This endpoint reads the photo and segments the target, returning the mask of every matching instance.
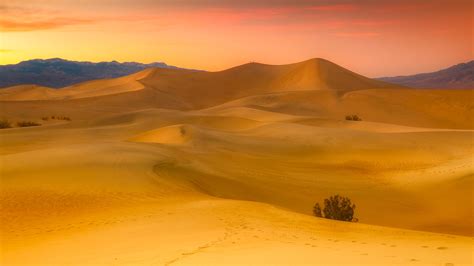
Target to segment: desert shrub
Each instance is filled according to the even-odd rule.
[[[362,119],[357,115],[346,115],[345,118],[345,120],[354,121],[362,121]]]
[[[41,124],[31,121],[19,121],[21,122],[17,122],[17,126],[20,127],[28,127],[37,126],[41,126]]]
[[[48,121],[49,119],[49,117],[42,117],[41,119],[44,121]]]
[[[321,209],[319,203],[316,203],[313,209],[313,214],[317,217],[323,217]]]
[[[324,207],[321,212],[321,208],[319,204],[320,203],[316,203],[313,209],[314,216],[321,217],[328,219],[331,219],[343,221],[356,222],[358,218],[354,218],[354,211],[356,207],[355,204],[352,204],[349,198],[337,195],[335,195],[324,200]]]
[[[0,120],[0,129],[10,128],[12,127],[10,122],[8,120],[4,119]]]
[[[71,120],[71,118],[66,116],[57,116],[53,115],[52,114],[51,119],[60,120],[72,121]]]

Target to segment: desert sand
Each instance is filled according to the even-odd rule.
[[[0,262],[4,265],[276,265],[473,265],[473,113],[472,90],[423,90],[400,87],[366,78],[323,59],[314,59],[299,63],[277,66],[253,63],[218,72],[204,72],[174,69],[150,69],[122,78],[86,82],[59,90],[25,85],[0,90],[0,116],[13,122],[27,120],[39,122],[43,126],[0,130],[0,201],[1,237]],[[357,224],[312,217],[312,205],[335,193],[347,196],[356,204]],[[54,120],[42,121],[41,116],[70,116],[71,121]],[[345,121],[345,115],[358,114],[364,121]]]

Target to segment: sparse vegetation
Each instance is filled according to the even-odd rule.
[[[42,125],[36,122],[30,121],[19,121],[21,122],[17,122],[17,126],[20,127],[29,127],[36,126],[40,126]]]
[[[313,209],[313,214],[318,217],[322,217],[328,219],[340,220],[341,221],[358,222],[357,218],[354,218],[354,211],[356,207],[355,204],[352,204],[349,198],[337,195],[335,195],[324,200],[324,208],[325,209],[321,210],[321,206],[317,202]]]
[[[357,115],[347,115],[345,118],[345,120],[354,121],[362,121],[362,119]]]
[[[49,119],[49,117],[42,117],[41,119],[44,121],[48,121]]]
[[[10,128],[12,127],[10,122],[9,121],[5,119],[1,119],[0,122],[0,129]]]
[[[53,115],[49,117],[43,117],[42,119],[46,121],[50,119],[55,120],[62,120],[71,121],[71,118],[67,116],[59,116]]]

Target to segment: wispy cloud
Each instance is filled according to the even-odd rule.
[[[20,21],[9,19],[0,19],[0,31],[5,32],[31,31],[44,30],[53,29],[71,25],[86,24],[94,22],[95,21],[90,19],[74,18],[53,18],[51,19],[42,20],[34,21]]]
[[[352,4],[327,4],[325,5],[315,5],[306,7],[306,9],[314,11],[340,11],[344,12],[353,11],[357,10],[357,6]]]
[[[331,34],[334,36],[341,37],[362,38],[373,37],[380,36],[380,33],[374,32],[339,32]]]
[[[89,18],[84,18],[81,16],[60,12],[66,14],[62,16],[56,16],[55,14],[59,13],[58,11],[50,8],[42,8],[27,6],[13,5],[15,6],[4,5],[0,5],[0,11],[3,15],[0,19],[0,32],[7,32],[30,31],[53,29],[73,25],[93,23],[96,20]]]
[[[10,53],[15,51],[12,49],[0,49],[0,53]]]

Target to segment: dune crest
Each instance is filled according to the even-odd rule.
[[[353,90],[373,88],[390,88],[396,86],[361,76],[333,63],[323,59],[312,59],[303,62],[285,65],[267,65],[255,63],[246,64],[222,71],[214,72],[206,72],[178,69],[150,68],[121,78],[98,80],[85,82],[60,89],[53,95],[39,96],[10,88],[5,89],[10,94],[16,94],[15,98],[0,95],[0,100],[30,100],[57,100],[87,98],[128,92],[146,89],[156,90],[180,99],[198,108],[207,107],[227,101],[253,95],[286,91],[315,90]]]

